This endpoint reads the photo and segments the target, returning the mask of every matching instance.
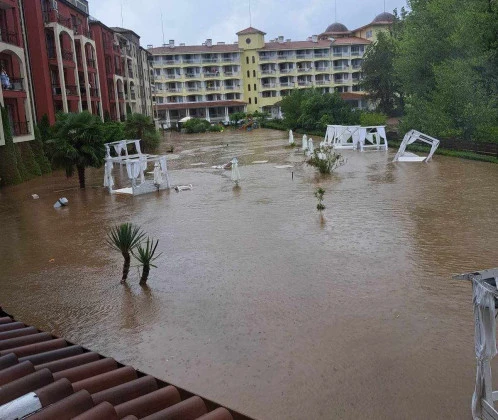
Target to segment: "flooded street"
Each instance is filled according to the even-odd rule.
[[[392,418],[397,419],[469,419],[475,374],[471,284],[451,280],[451,274],[498,266],[498,165],[438,156],[429,164],[389,163],[395,152],[343,152],[348,162],[333,175],[325,178],[303,163],[303,154],[284,147],[287,133],[261,129],[248,133],[240,131],[200,135],[166,135],[162,151],[175,147],[168,163],[172,185],[193,184],[193,190],[177,193],[173,190],[134,197],[110,195],[102,188],[103,169],[87,171],[87,190],[79,191],[76,178],[68,180],[60,172],[0,191],[0,306],[19,319],[85,346],[258,419]],[[120,285],[122,256],[105,245],[106,230],[114,224],[131,220],[159,241],[160,256],[145,288],[139,287],[137,268],[132,267],[127,286]],[[210,168],[238,156],[242,188],[234,189],[229,172]],[[314,191],[319,186],[325,189],[323,221],[318,215]],[[69,207],[55,210],[52,205],[63,195],[69,199]]]

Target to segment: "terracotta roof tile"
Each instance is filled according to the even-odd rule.
[[[265,43],[264,47],[260,49],[260,51],[283,50],[309,49],[312,48],[330,48],[331,42],[330,40],[318,40],[317,42],[309,41],[286,41],[281,43],[279,42],[271,42]]]
[[[255,34],[259,34],[266,35],[266,33],[253,27],[249,27],[236,33],[236,35],[242,35]]]
[[[201,45],[193,45],[179,46],[170,47],[168,46],[164,47],[160,47],[150,48],[146,50],[154,55],[178,54],[193,53],[222,53],[239,52],[239,48],[238,44],[215,44],[211,46]]]
[[[368,40],[363,38],[357,37],[347,37],[343,38],[337,38],[332,42],[332,46],[339,45],[347,45],[366,44],[371,44],[371,41]]]
[[[23,417],[30,415],[30,420],[63,420],[67,419],[84,420],[116,419],[131,420],[144,419],[149,420],[158,419],[247,420],[247,416],[221,407],[215,403],[137,371],[131,367],[121,365],[111,358],[107,358],[61,339],[15,321],[0,309],[0,327],[4,327],[0,335],[0,362],[0,417],[6,415],[15,416],[7,410],[20,404],[25,411]],[[38,399],[40,410],[34,413],[31,398],[28,403],[23,403],[27,394],[34,395]],[[15,405],[9,404],[20,397]],[[232,103],[243,104],[235,101],[224,101]],[[207,103],[212,106],[217,103]]]

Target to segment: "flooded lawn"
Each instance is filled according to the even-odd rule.
[[[352,418],[469,419],[475,376],[471,285],[450,280],[452,273],[498,266],[498,165],[438,156],[429,164],[391,164],[393,152],[344,152],[348,162],[331,177],[322,178],[304,164],[302,154],[285,148],[285,133],[261,129],[248,133],[238,131],[198,136],[167,135],[163,148],[175,147],[169,163],[172,184],[193,184],[194,190],[177,193],[173,191],[135,197],[111,196],[101,187],[104,169],[88,171],[88,189],[80,192],[76,179],[68,180],[60,173],[0,191],[0,305],[19,319],[74,341],[259,419],[309,419]],[[136,222],[160,242],[161,255],[145,289],[138,286],[137,268],[131,268],[129,286],[120,286],[122,257],[105,245],[105,231],[113,224],[126,221]],[[242,180],[240,189],[233,189],[229,171],[210,169],[238,156]],[[318,216],[313,192],[319,185],[326,190],[324,220]],[[69,207],[54,211],[53,204],[62,195],[69,199]],[[40,200],[32,200],[31,193],[38,193]]]

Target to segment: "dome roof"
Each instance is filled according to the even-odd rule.
[[[325,31],[326,32],[336,33],[349,32],[348,28],[344,25],[340,23],[336,22],[328,26]]]
[[[372,23],[387,22],[393,22],[395,18],[396,17],[392,14],[387,12],[383,12],[375,17]]]

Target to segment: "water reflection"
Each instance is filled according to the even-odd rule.
[[[0,275],[0,302],[20,319],[59,334],[259,418],[365,418],[407,418],[467,418],[474,377],[473,336],[470,287],[449,280],[451,273],[494,266],[498,258],[497,190],[498,166],[437,156],[430,164],[391,164],[392,152],[345,153],[348,162],[330,177],[323,177],[303,162],[303,154],[286,148],[286,133],[258,129],[248,133],[238,131],[196,136],[166,134],[162,150],[175,149],[168,163],[172,185],[192,183],[195,189],[178,193],[165,191],[139,197],[109,196],[101,187],[103,170],[88,170],[87,190],[79,191],[76,179],[68,181],[60,172],[0,192]],[[126,286],[119,285],[123,257],[105,245],[105,231],[113,224],[127,221],[137,223],[159,241],[160,256],[145,288],[138,286],[139,274],[133,268]],[[234,187],[228,171],[210,169],[237,156],[243,178],[239,188]],[[317,214],[314,192],[318,185],[326,190],[323,215]],[[69,207],[55,211],[52,205],[62,194],[69,199]],[[274,168],[289,163],[293,168]],[[40,200],[30,198],[36,192]]]

